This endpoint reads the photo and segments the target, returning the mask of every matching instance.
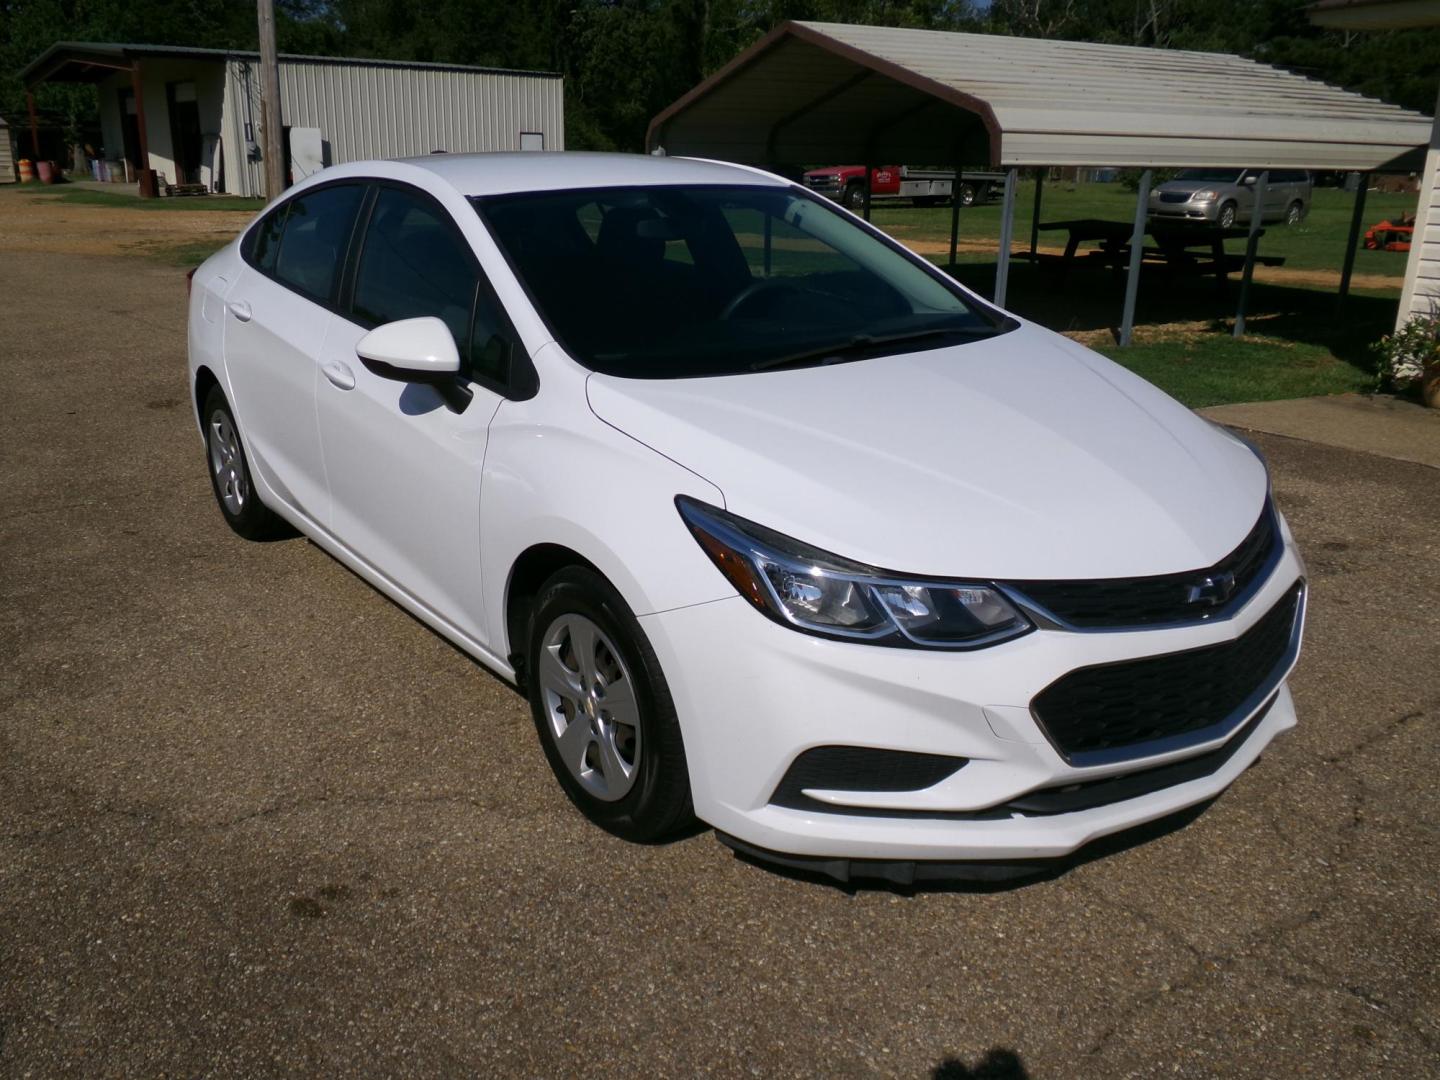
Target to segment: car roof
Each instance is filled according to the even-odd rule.
[[[779,177],[737,165],[696,159],[613,153],[531,152],[443,154],[401,159],[404,164],[427,170],[466,196],[481,196],[507,193],[599,187],[708,184],[776,186],[788,183]]]

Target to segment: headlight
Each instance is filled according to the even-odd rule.
[[[1219,197],[1219,192],[1214,190],[1200,190],[1192,193],[1189,201],[1213,201]]]
[[[891,646],[949,649],[970,649],[992,645],[1030,631],[1034,627],[993,585],[960,581],[910,580],[824,552],[717,508],[680,495],[675,501],[682,517],[704,551],[746,600],[768,617],[793,628],[833,638]]]

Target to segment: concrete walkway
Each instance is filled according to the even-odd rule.
[[[1201,415],[1231,427],[1294,438],[1440,468],[1440,411],[1389,396],[1349,394],[1289,400],[1223,405],[1200,410]]]

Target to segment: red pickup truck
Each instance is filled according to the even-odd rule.
[[[887,165],[871,169],[871,203],[908,198],[919,206],[937,205],[951,201],[955,170]],[[807,187],[858,212],[864,205],[865,166],[829,166],[807,171],[803,180]],[[987,201],[1004,182],[1004,173],[963,170],[959,194],[961,206],[967,206]]]

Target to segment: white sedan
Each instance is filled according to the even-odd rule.
[[[638,841],[670,836],[697,816],[745,854],[835,874],[891,877],[1026,872],[1093,839],[1214,798],[1296,719],[1285,680],[1298,655],[1305,601],[1304,569],[1256,452],[1102,356],[993,307],[856,217],[774,175],[721,163],[613,155],[440,155],[333,167],[294,188],[194,273],[187,335],[194,403],[219,509],[235,532],[253,539],[296,528],[529,697],[542,748],[567,796],[598,825]]]

